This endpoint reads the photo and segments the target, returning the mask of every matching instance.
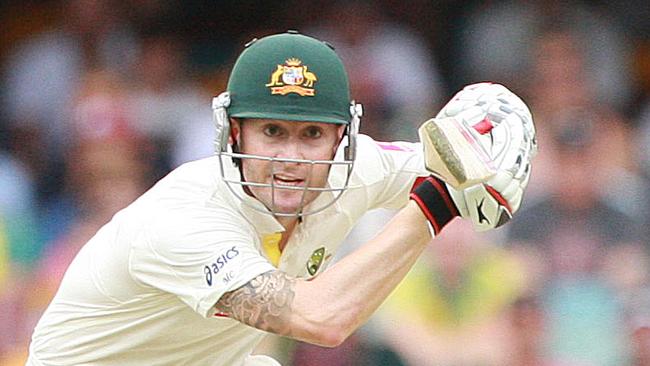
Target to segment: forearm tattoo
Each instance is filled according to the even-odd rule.
[[[289,322],[292,311],[292,304],[295,294],[295,279],[280,271],[269,271],[258,276],[245,285],[238,289],[224,294],[216,305],[219,310],[239,321],[259,329],[282,335],[289,335],[291,331]]]

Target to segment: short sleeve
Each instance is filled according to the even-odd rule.
[[[220,209],[211,209],[206,207],[192,212],[181,210],[159,213],[143,229],[131,247],[129,258],[129,269],[133,278],[142,284],[176,296],[203,317],[211,317],[215,311],[214,305],[223,294],[241,287],[260,274],[276,269],[259,252],[256,247],[256,235],[248,223],[234,212]]]
[[[369,209],[377,208],[398,209],[406,205],[412,187],[418,177],[430,175],[425,169],[421,144],[405,142],[385,142],[375,141],[367,136],[361,134],[359,141],[358,161],[355,165],[356,173],[358,177],[368,189],[368,194],[371,200]]]

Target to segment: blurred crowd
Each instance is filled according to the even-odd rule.
[[[304,1],[29,0],[0,3],[0,79],[0,324],[0,365],[23,365],[33,327],[52,297],[67,266],[79,248],[108,220],[174,167],[214,152],[210,99],[224,89],[232,63],[247,40],[292,28],[332,43],[348,68],[353,97],[365,106],[361,131],[383,141],[417,139],[416,126],[432,115],[463,85],[486,80],[506,84],[529,104],[537,126],[540,149],[521,211],[510,224],[492,233],[477,233],[458,219],[441,234],[372,320],[338,348],[328,349],[272,337],[259,348],[291,366],[385,365],[406,366],[650,366],[650,11],[647,1],[398,1],[394,0]],[[393,214],[387,210],[369,213],[347,239],[349,250],[365,240]]]

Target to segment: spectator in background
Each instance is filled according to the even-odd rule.
[[[572,123],[572,119],[588,118],[600,121],[592,132],[599,135],[595,154],[599,156],[599,161],[597,173],[604,183],[600,192],[612,204],[634,217],[650,217],[650,211],[638,202],[648,198],[648,182],[641,176],[636,154],[639,149],[634,143],[632,124],[609,103],[599,103],[597,96],[598,90],[594,88],[595,82],[589,70],[589,60],[579,34],[570,27],[560,24],[555,27],[550,22],[545,29],[537,35],[532,45],[528,90],[529,100],[536,119],[540,141],[548,141],[540,151],[537,161],[536,170],[544,172],[552,172],[558,167],[553,135],[555,130],[561,129]],[[553,174],[533,174],[531,184],[534,192],[542,192],[555,184]]]
[[[508,315],[511,331],[509,337],[512,347],[512,352],[503,366],[570,366],[554,364],[545,359],[543,347],[545,328],[545,317],[541,307],[539,299],[528,288],[526,293],[521,296],[512,304]]]
[[[643,327],[639,327],[635,332],[633,336],[634,338],[635,357],[633,361],[633,366],[645,366],[650,365],[650,326],[644,325]]]
[[[531,175],[531,194],[527,200],[534,201],[537,196],[544,195],[547,189],[555,184],[553,175],[545,172],[552,172],[557,168],[555,146],[552,135],[555,123],[563,119],[559,115],[567,116],[584,111],[590,111],[604,121],[607,128],[598,132],[607,136],[599,140],[600,157],[599,172],[608,183],[606,192],[612,202],[629,212],[637,210],[636,215],[640,216],[644,214],[636,202],[624,201],[623,198],[642,196],[646,185],[638,174],[638,167],[634,158],[634,145],[630,144],[631,138],[630,123],[611,104],[598,102],[593,74],[589,73],[589,60],[579,34],[573,29],[561,23],[556,25],[550,23],[533,39],[530,49],[530,60],[527,82],[524,86],[537,124],[539,140],[544,142],[536,161],[536,171],[545,173]],[[630,191],[636,192],[632,194],[620,193]]]
[[[553,140],[548,142],[556,145],[556,164],[563,170],[554,172],[553,183],[547,195],[535,204],[522,209],[522,215],[514,220],[509,228],[509,237],[517,249],[529,256],[531,268],[539,268],[538,287],[544,301],[542,305],[547,321],[546,344],[550,360],[566,362],[585,362],[589,365],[622,365],[627,361],[630,341],[627,337],[624,300],[616,290],[625,276],[607,276],[606,263],[611,258],[627,258],[637,256],[647,256],[640,233],[640,218],[622,210],[601,195],[601,189],[608,186],[602,172],[602,148],[608,136],[603,115],[597,113],[561,111],[551,124]],[[639,260],[632,269],[643,272],[648,270],[644,260]],[[608,150],[609,155],[618,153]]]
[[[10,262],[14,264],[14,270],[27,271],[40,254],[42,248],[40,234],[37,225],[37,207],[35,187],[33,178],[28,168],[19,160],[10,154],[0,151],[0,221],[2,225],[6,243],[6,252]]]
[[[13,277],[11,258],[9,256],[8,241],[4,224],[0,219],[0,305],[3,310],[0,314],[0,364],[3,364],[12,356],[10,352],[14,349],[17,342],[13,328],[16,325],[14,320],[17,300],[18,294]]]
[[[101,226],[108,222],[115,213],[135,200],[148,186],[147,173],[148,167],[139,151],[139,140],[121,134],[111,129],[101,136],[93,137],[79,141],[69,155],[69,159],[74,162],[68,173],[68,182],[75,187],[76,200],[79,204],[79,210],[63,233],[48,246],[38,266],[38,279],[35,285],[38,290],[33,293],[36,297],[36,320],[55,293],[67,267],[83,244],[87,242]]]
[[[576,36],[585,60],[584,67],[590,83],[589,87],[595,94],[596,100],[618,110],[626,109],[633,93],[633,87],[629,59],[631,52],[631,44],[617,23],[598,6],[581,1],[570,1],[553,0],[549,1],[506,1],[479,3],[468,15],[468,20],[458,41],[462,48],[458,59],[461,63],[460,72],[469,80],[491,80],[501,82],[512,86],[513,90],[529,90],[540,87],[524,85],[527,79],[521,75],[527,75],[531,63],[536,61],[534,57],[535,41],[539,34],[549,29],[567,28]]]
[[[86,70],[105,66],[121,73],[128,71],[135,39],[116,12],[117,8],[112,0],[67,0],[54,4],[62,7],[61,26],[43,33],[36,34],[9,50],[10,54],[3,64],[3,87],[0,103],[9,126],[3,126],[3,131],[11,136],[6,139],[10,152],[0,154],[0,215],[2,244],[5,255],[3,266],[4,277],[0,291],[0,305],[3,310],[0,320],[0,364],[7,365],[23,361],[23,356],[32,326],[26,314],[30,295],[26,288],[35,281],[35,271],[46,242],[51,238],[52,230],[48,230],[40,208],[48,206],[42,204],[55,196],[62,185],[63,157],[74,135],[70,123],[71,115],[69,109],[79,81]],[[58,217],[57,223],[63,223],[67,210],[52,212],[52,217]]]
[[[188,161],[213,155],[213,143],[214,129],[210,105],[204,101],[209,99],[209,95],[203,92],[187,77],[188,71],[183,43],[169,32],[159,31],[143,38],[141,51],[136,62],[135,80],[131,86],[128,101],[134,115],[133,121],[138,132],[153,141],[158,158],[158,162],[156,175],[160,177],[181,164]]]
[[[322,22],[311,29],[306,29],[305,33],[310,34],[336,45],[336,49],[349,71],[352,93],[365,107],[365,125],[361,126],[362,132],[370,134],[379,140],[388,141],[400,140],[409,141],[417,141],[417,128],[422,121],[418,119],[424,115],[432,115],[442,104],[444,88],[442,79],[431,50],[423,39],[405,25],[391,22],[384,18],[380,7],[370,1],[357,0],[353,1],[336,1],[329,6],[322,18]]]
[[[383,343],[391,348],[409,365],[455,366],[460,365],[507,365],[510,357],[513,353],[513,332],[508,315],[510,307],[525,289],[526,275],[522,264],[509,252],[486,241],[486,237],[477,233],[463,222],[455,221],[438,238],[437,242],[426,250],[427,255],[423,256],[383,306],[374,321]]]
[[[0,284],[5,284],[8,283],[10,265],[8,245],[6,237],[6,231],[3,223],[0,221]],[[4,285],[0,287],[1,288],[5,289]]]
[[[107,68],[122,74],[128,73],[134,59],[134,53],[137,49],[137,40],[119,13],[117,4],[111,0],[66,0],[56,4],[63,8],[61,22],[59,27],[27,39],[12,50],[5,67],[3,98],[2,104],[11,126],[13,152],[30,168],[37,182],[40,194],[48,197],[60,184],[61,161],[66,147],[71,142],[70,106],[77,85],[86,71],[101,68]]]
[[[639,115],[637,123],[639,127],[639,134],[636,140],[638,145],[643,147],[650,146],[650,95],[647,101],[643,104],[641,112]],[[638,149],[637,154],[636,154],[641,164],[643,172],[646,176],[650,176],[650,149]]]
[[[24,340],[16,329],[24,329],[23,317],[24,311],[25,292],[22,284],[33,277],[33,267],[38,261],[43,246],[38,227],[34,187],[33,181],[28,169],[17,159],[4,152],[0,152],[0,307],[2,311],[0,315],[0,364],[7,365],[10,359],[15,358],[14,351]]]
[[[66,155],[66,193],[50,207],[46,222],[50,228],[57,226],[57,230],[50,230],[50,238],[39,261],[32,266],[30,278],[20,282],[20,313],[15,315],[13,332],[18,340],[13,349],[18,351],[17,357],[25,364],[30,335],[37,321],[57,290],[66,269],[80,248],[118,211],[130,203],[146,190],[150,183],[150,164],[145,160],[148,142],[132,128],[132,118],[126,105],[125,86],[117,80],[116,76],[108,72],[94,72],[86,75],[75,98],[72,113],[73,143]]]
[[[149,141],[133,128],[133,115],[127,105],[128,97],[126,87],[115,74],[105,71],[89,72],[79,87],[77,95],[74,100],[71,125],[73,129],[74,143],[69,147],[66,157],[66,181],[64,193],[48,210],[50,214],[46,216],[45,224],[56,229],[51,229],[48,237],[51,243],[72,241],[69,236],[75,237],[78,231],[88,225],[88,230],[82,230],[81,243],[87,241],[87,236],[109,221],[112,215],[144,191],[154,179],[150,175],[150,165],[148,161]]]
[[[76,182],[71,181],[78,157],[73,150],[85,142],[100,141],[108,136],[134,139],[137,134],[133,127],[133,117],[128,109],[126,92],[128,84],[124,83],[119,74],[114,73],[108,70],[99,70],[85,73],[76,86],[75,93],[71,100],[69,122],[71,143],[67,145],[64,163],[65,168],[61,192],[48,200],[41,206],[42,218],[40,224],[45,242],[53,242],[66,232],[75,218],[84,215],[83,208],[86,203],[79,195],[79,187]],[[143,140],[138,152],[146,155],[149,151],[147,140]]]
[[[579,27],[560,21],[555,23],[548,21],[541,27],[530,43],[528,83],[523,85],[535,116],[542,148],[537,158],[536,173],[532,173],[531,190],[535,197],[521,210],[526,213],[515,220],[509,230],[510,240],[515,242],[514,249],[521,252],[531,272],[537,273],[537,310],[525,314],[539,314],[545,323],[542,338],[527,345],[528,353],[536,356],[539,362],[599,365],[623,365],[630,357],[630,335],[635,327],[627,320],[630,314],[637,313],[631,301],[647,283],[647,242],[643,233],[643,222],[648,216],[647,207],[639,202],[646,202],[649,190],[647,183],[640,175],[634,156],[635,150],[629,123],[615,108],[624,105],[616,97],[601,103],[604,93],[619,89],[597,87],[602,80],[598,81],[592,69],[595,60],[588,50],[595,45],[585,41],[586,36]]]

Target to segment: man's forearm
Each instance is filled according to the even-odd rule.
[[[431,238],[425,218],[418,206],[413,202],[409,201],[408,205],[397,214],[377,236],[311,281],[301,281],[296,283],[291,324],[297,325],[293,330],[295,337],[305,340],[312,338],[318,333],[325,337],[326,345],[335,345],[339,343],[366,321],[403,278],[410,269]]]
[[[262,330],[285,336],[292,336],[290,319],[292,315],[295,292],[295,285],[298,280],[289,276],[284,272],[275,270],[261,274],[239,289],[224,294],[219,301],[216,306],[223,313],[241,322]]]

